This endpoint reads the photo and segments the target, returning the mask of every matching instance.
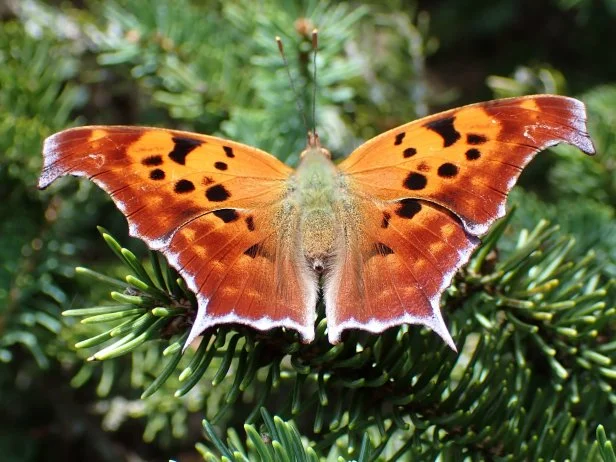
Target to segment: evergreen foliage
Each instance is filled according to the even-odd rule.
[[[616,390],[616,217],[616,76],[611,62],[590,59],[610,52],[609,45],[595,40],[616,12],[612,2],[562,1],[532,10],[529,19],[544,18],[556,31],[566,26],[570,41],[550,42],[549,31],[541,31],[539,47],[510,43],[500,30],[521,28],[516,1],[458,3],[446,0],[438,10],[419,2],[348,2],[90,0],[87,5],[30,0],[9,2],[0,26],[0,211],[0,407],[9,411],[0,436],[0,452],[10,460],[128,460],[134,452],[150,460],[180,459],[187,451],[208,461],[547,460],[614,461]],[[325,144],[339,159],[370,136],[442,107],[484,98],[540,92],[566,93],[570,89],[588,105],[591,133],[599,154],[591,159],[568,147],[558,147],[536,158],[509,201],[516,209],[494,227],[443,297],[443,312],[461,353],[451,352],[434,333],[415,327],[392,328],[380,336],[351,331],[338,346],[327,343],[321,304],[315,343],[301,344],[296,333],[281,329],[264,333],[241,327],[222,326],[207,332],[198,345],[181,350],[196,307],[194,296],[162,257],[127,237],[125,219],[92,183],[67,178],[43,193],[35,190],[43,138],[63,128],[88,123],[159,125],[224,136],[265,149],[293,165],[304,144],[305,129],[273,39],[281,35],[309,125],[313,83],[310,33],[315,25],[320,28],[316,122]],[[568,52],[589,65],[587,75],[561,57]],[[461,72],[471,65],[483,70],[486,86]],[[496,57],[486,44],[505,48]],[[448,65],[461,71],[453,81]]]

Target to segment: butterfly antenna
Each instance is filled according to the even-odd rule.
[[[318,40],[318,29],[314,28],[312,32],[313,63],[313,87],[312,110],[313,132],[316,136],[316,105],[317,83],[317,62]]]
[[[278,46],[279,51],[283,60],[284,64],[290,83],[290,85],[295,96],[297,107],[302,117],[306,132],[309,132],[309,128],[303,106],[290,71],[289,65],[285,55],[282,41],[280,37],[277,35],[275,39]]]

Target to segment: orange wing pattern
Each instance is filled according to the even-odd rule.
[[[358,250],[343,253],[335,263],[332,277],[325,284],[329,335],[334,342],[345,328],[361,328],[376,332],[401,323],[419,323],[430,327],[454,347],[439,310],[440,295],[450,282],[453,274],[467,261],[471,252],[479,242],[476,236],[483,234],[494,221],[504,215],[506,198],[525,165],[542,149],[563,142],[572,144],[588,154],[595,152],[587,131],[584,104],[571,98],[546,95],[492,101],[468,106],[434,115],[391,130],[363,144],[339,165],[361,219],[357,221],[340,217],[347,226],[345,248]]]
[[[361,146],[338,166],[348,175],[350,183],[363,194],[386,200],[397,200],[403,198],[415,198],[428,200],[446,207],[461,218],[469,232],[477,235],[485,233],[492,222],[503,216],[506,197],[522,170],[537,152],[561,142],[571,143],[589,155],[595,151],[585,126],[586,116],[583,104],[576,99],[549,95],[504,99],[471,105],[430,116],[396,128],[372,139]]]
[[[38,186],[44,188],[60,176],[68,174],[89,177],[109,194],[128,220],[131,235],[141,238],[152,248],[163,252],[198,297],[198,313],[189,337],[189,342],[209,326],[224,323],[242,323],[261,329],[283,326],[298,330],[307,342],[313,338],[317,289],[316,277],[310,273],[302,259],[297,238],[290,230],[297,229],[298,213],[293,210],[282,210],[282,200],[286,193],[286,181],[292,170],[269,154],[241,144],[203,135],[153,128],[133,127],[93,126],[66,130],[47,139],[44,148],[44,166]]]
[[[478,239],[465,231],[458,218],[445,209],[430,202],[411,199],[405,199],[396,202],[380,203],[365,198],[358,204],[361,215],[357,228],[348,230],[349,241],[358,242],[346,248],[354,251],[340,253],[335,264],[335,279],[329,280],[324,289],[328,323],[328,334],[331,341],[336,342],[345,328],[360,328],[379,333],[387,328],[405,323],[426,325],[441,336],[455,350],[454,344],[443,321],[439,308],[439,298],[441,293],[449,284],[458,267],[467,261],[472,251],[478,243]]]

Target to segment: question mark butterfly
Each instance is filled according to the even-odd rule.
[[[239,323],[263,330],[281,327],[295,329],[307,343],[315,338],[316,303],[321,289],[325,305],[329,341],[338,342],[343,331],[354,328],[377,332],[405,323],[426,325],[456,349],[439,309],[440,296],[494,221],[504,215],[506,198],[524,167],[539,151],[564,141],[591,155],[595,152],[587,130],[584,104],[571,98],[547,94],[498,100],[461,107],[405,124],[367,141],[336,166],[314,132],[309,134],[308,143],[295,170],[260,149],[211,136],[157,128],[118,126],[92,126],[68,129],[49,137],[43,146],[44,164],[38,187],[44,188],[59,177],[67,174],[88,177],[108,193],[129,222],[130,234],[143,240],[151,248],[162,252],[197,295],[198,309],[187,344],[209,327],[225,323]]]

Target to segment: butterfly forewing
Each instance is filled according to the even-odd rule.
[[[542,149],[563,142],[573,144],[588,154],[594,152],[585,124],[586,116],[583,104],[575,99],[549,95],[533,96],[498,100],[468,106],[427,117],[386,132],[362,145],[340,164],[340,169],[348,175],[354,187],[381,200],[395,200],[409,197],[430,200],[447,208],[460,217],[469,232],[483,235],[494,220],[503,216],[506,197],[526,164]]]
[[[199,307],[190,337],[192,339],[206,328],[221,323],[244,323],[264,330],[274,327],[288,327],[298,330],[307,341],[313,338],[317,288],[315,277],[308,272],[289,229],[297,229],[297,213],[283,213],[280,206],[286,194],[287,182],[291,169],[267,153],[241,144],[199,134],[151,128],[101,126],[69,129],[47,139],[44,148],[44,166],[38,186],[45,187],[59,176],[68,174],[89,177],[108,193],[127,218],[132,235],[141,238],[152,248],[162,251],[197,295]]]

